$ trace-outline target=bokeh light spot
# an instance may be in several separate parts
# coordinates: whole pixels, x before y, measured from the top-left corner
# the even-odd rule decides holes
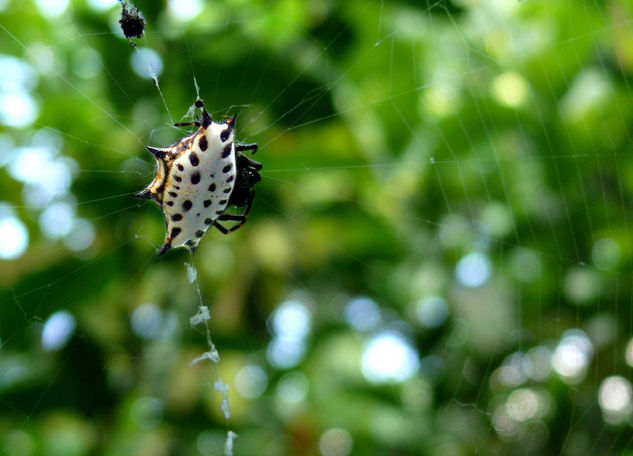
[[[461,285],[471,288],[479,287],[485,284],[490,278],[492,271],[492,266],[490,261],[485,254],[478,252],[474,252],[463,257],[458,263],[456,269],[456,277]]]
[[[612,270],[617,266],[620,260],[621,252],[619,244],[614,240],[610,238],[602,238],[595,243],[592,249],[592,259],[596,267],[603,270]]]
[[[279,336],[294,339],[300,339],[306,336],[310,330],[311,320],[311,316],[307,306],[298,300],[288,300],[280,305],[275,311],[272,318],[272,324],[275,334]]]
[[[163,321],[164,319],[162,310],[156,305],[152,303],[147,303],[141,305],[134,310],[131,319],[131,325],[133,330],[136,335],[144,339],[153,339],[160,335],[163,325]]]
[[[153,397],[141,397],[133,403],[131,410],[131,416],[134,423],[142,429],[148,430],[156,427],[161,422],[163,415],[163,404],[160,399]]]
[[[101,12],[112,8],[116,5],[118,4],[117,0],[88,0],[88,4],[93,10]]]
[[[373,329],[377,327],[381,320],[381,312],[376,302],[370,298],[361,296],[360,297],[356,297],[347,302],[344,313],[345,319],[348,324],[355,329],[361,331],[365,331]]]
[[[277,393],[280,399],[284,402],[291,405],[298,404],[306,398],[309,390],[309,382],[307,377],[303,373],[297,372],[290,372],[281,378],[277,386]]]
[[[268,377],[264,369],[257,365],[251,364],[253,365],[248,365],[239,370],[237,374],[236,373],[235,384],[236,389],[244,398],[253,399],[258,397],[265,392],[268,383]]]
[[[625,360],[627,364],[631,367],[633,367],[633,338],[631,338],[628,343],[626,347],[625,354]]]
[[[70,250],[77,251],[81,251],[86,249],[91,246],[94,241],[96,234],[95,226],[90,221],[83,219],[75,218],[71,229],[64,239],[64,243]]]
[[[416,316],[418,321],[424,326],[428,328],[435,328],[441,326],[446,320],[449,313],[449,309],[447,303],[443,298],[436,296],[430,296],[419,301],[416,307]]]
[[[565,382],[571,384],[577,384],[584,378],[589,364],[592,358],[594,350],[593,345],[584,331],[577,329],[573,329],[565,332],[561,340],[554,351],[552,358],[552,366]]]
[[[67,202],[60,201],[49,205],[40,215],[40,229],[44,235],[52,239],[57,239],[68,235],[71,231],[73,226],[74,220],[75,209],[74,205]]]
[[[9,211],[4,210],[0,212],[0,259],[11,260],[22,256],[28,246],[29,238],[28,232],[25,225]]]
[[[578,305],[584,305],[588,304],[598,296],[601,290],[601,280],[595,270],[587,267],[576,267],[569,269],[564,279],[563,288],[565,295],[569,300]]]
[[[33,97],[27,92],[0,93],[0,123],[12,127],[24,127],[33,123],[38,116],[39,110]]]
[[[515,72],[507,72],[498,76],[494,79],[491,87],[493,96],[500,104],[513,108],[517,108],[525,103],[529,89],[529,85],[523,76]]]
[[[57,350],[64,347],[71,338],[76,326],[75,320],[71,313],[65,310],[56,312],[49,317],[45,323],[42,331],[41,340],[42,345],[45,349],[50,351]]]
[[[36,0],[36,4],[40,12],[44,17],[51,18],[55,18],[62,15],[66,10],[69,4],[69,0]]]
[[[352,452],[353,441],[351,435],[345,429],[339,428],[333,428],[325,431],[321,436],[319,440],[319,448],[323,456],[347,456]]]
[[[184,21],[188,21],[194,19],[199,15],[203,8],[203,4],[201,0],[169,0],[168,6],[169,14],[178,20]]]
[[[394,331],[384,331],[371,338],[366,345],[362,357],[362,372],[366,379],[372,383],[401,382],[410,378],[418,372],[420,365],[419,356],[417,352],[403,335]]]
[[[600,385],[598,393],[598,401],[607,421],[614,423],[619,423],[624,421],[630,416],[632,409],[631,399],[632,399],[633,390],[629,381],[623,377],[615,375],[605,378]]]
[[[279,337],[275,337],[269,343],[267,351],[267,358],[272,366],[283,369],[296,366],[302,359],[305,353],[306,348],[304,340]]]
[[[145,78],[154,78],[160,75],[163,69],[163,60],[157,52],[148,48],[139,48],[132,55],[131,65],[134,72],[139,76]]]

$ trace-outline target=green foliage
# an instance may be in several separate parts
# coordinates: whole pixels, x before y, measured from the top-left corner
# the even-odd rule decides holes
[[[631,338],[633,165],[631,155],[633,43],[629,25],[633,12],[630,2],[548,2],[536,0],[362,1],[233,0],[198,2],[136,2],[147,21],[146,35],[132,45],[117,31],[119,4],[100,9],[97,1],[73,1],[60,14],[46,14],[42,2],[0,2],[0,232],[8,240],[3,221],[18,220],[28,230],[28,250],[0,261],[0,455],[223,454],[227,429],[237,432],[234,455],[316,455],[619,454],[631,450]],[[131,197],[153,178],[154,164],[144,145],[166,146],[188,132],[170,125],[185,119],[196,97],[196,87],[216,120],[237,113],[237,139],[258,144],[264,174],[248,224],[228,236],[208,233],[195,256],[203,299],[211,311],[210,332],[223,360],[190,365],[207,347],[205,332],[188,324],[200,301],[182,263],[191,260],[184,249],[156,257],[165,232],[162,214],[157,206]],[[23,90],[38,108],[34,121],[12,127],[6,98],[20,74],[6,71],[8,55],[26,63],[35,75]],[[279,338],[280,309],[300,309],[286,324],[296,331],[307,311],[309,331],[294,338],[301,351],[296,363],[270,360]],[[55,349],[45,349],[41,336],[53,315],[72,316],[76,325],[70,339]],[[375,382],[366,364],[373,342],[406,341],[382,347],[382,367],[399,366],[390,382]],[[50,201],[37,199],[38,181],[58,183],[51,164],[64,167],[73,184]],[[132,70],[134,58],[146,72],[143,49],[152,48],[163,61],[157,84]],[[225,420],[214,384],[219,374],[228,385],[232,416]],[[54,150],[46,166],[20,161],[29,147]],[[57,202],[71,209],[72,224],[64,232],[65,219],[46,209]],[[188,5],[201,3],[198,15],[183,19]],[[9,249],[0,239],[0,256]]]

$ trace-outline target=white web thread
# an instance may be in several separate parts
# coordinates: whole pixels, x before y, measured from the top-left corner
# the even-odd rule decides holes
[[[94,100],[66,78],[58,71],[53,68],[51,72],[66,84],[74,91],[83,98],[84,98],[95,107],[133,137],[137,139],[138,142],[142,144],[142,140],[136,134],[99,104],[94,101]],[[6,27],[0,23],[0,28],[12,38],[18,45],[24,49],[25,53],[29,55],[31,58],[35,58],[32,51],[24,44],[10,31]]]
[[[551,257],[556,258],[560,261],[565,261],[565,262],[569,261],[571,263],[577,263],[578,259],[565,258],[563,252],[558,248],[558,254],[549,252],[542,252],[544,251],[537,252],[542,255]],[[444,163],[460,163],[464,164],[471,160],[471,159],[465,158],[460,158],[456,157],[451,160],[441,160],[436,162],[434,161],[435,164]],[[515,245],[504,241],[494,241],[504,245],[504,244],[511,245]],[[564,194],[564,190],[559,182],[559,193]],[[394,99],[398,96],[395,94],[389,94],[390,99]],[[425,222],[430,224],[440,226],[429,220],[425,220]],[[517,239],[516,246],[521,246]],[[297,126],[294,126],[289,129],[297,128],[301,125]],[[565,203],[565,210],[568,207],[568,203]],[[433,166],[437,172],[438,166]],[[337,116],[343,113],[341,112],[337,112]],[[530,159],[539,158],[531,156]],[[582,155],[577,155],[574,157],[579,157]],[[377,166],[375,165],[365,165],[368,166]],[[333,167],[331,168],[335,169],[338,167]],[[410,215],[406,215],[407,217],[411,217]],[[227,446],[229,442],[227,438]],[[230,442],[232,447],[232,439]],[[571,156],[566,156],[567,159]],[[550,158],[556,158],[555,156]],[[389,166],[386,163],[385,166]],[[616,271],[615,274],[619,274]],[[467,191],[466,187],[464,190]],[[449,212],[451,212],[450,209],[449,207]],[[472,160],[476,160],[477,159],[472,159]],[[503,173],[500,174],[503,176]],[[208,328],[208,322],[207,325]]]
[[[229,385],[221,379],[218,366],[220,356],[211,338],[209,323],[211,317],[208,307],[204,304],[197,276],[197,271],[193,263],[185,263],[189,282],[195,284],[200,301],[198,312],[189,320],[192,326],[203,325],[209,350],[192,360],[190,364],[192,366],[207,359],[215,364],[218,378],[214,384],[214,389],[222,395],[221,410],[226,420],[230,420],[231,410],[228,395]],[[174,123],[159,82],[158,74],[145,54],[141,52],[131,39],[134,49],[147,67],[148,72],[158,92],[171,123]],[[86,95],[60,74],[56,73],[58,77],[87,99],[105,114],[131,134],[133,133],[105,110]],[[239,435],[231,430],[228,430],[225,446],[225,456],[233,456],[233,441]],[[119,197],[132,195],[136,192],[119,195],[112,195],[78,203],[79,204],[86,204]],[[133,207],[138,207],[140,202],[128,207],[91,219],[96,220],[127,210]],[[0,24],[4,31],[30,54],[30,50],[7,29]],[[183,117],[191,117],[195,109],[194,103]],[[99,63],[103,67],[110,77],[114,79],[111,73],[105,66],[102,60],[99,56]],[[199,98],[200,90],[194,74],[194,82],[197,98]],[[21,307],[17,296],[14,297],[16,304],[24,311]],[[82,40],[87,44],[83,36],[76,30],[77,34],[81,36]],[[91,143],[80,138],[74,138],[82,142]],[[85,170],[95,172],[107,172],[100,170]],[[119,83],[115,80],[116,85],[123,91]],[[134,239],[143,238],[143,236],[136,235]],[[147,33],[143,36],[147,43]],[[16,207],[33,207],[21,205]],[[124,92],[125,97],[129,99],[128,95]],[[138,136],[137,141],[142,142]],[[105,147],[98,144],[97,147]],[[50,288],[51,284],[46,287]],[[6,343],[6,340],[1,343]]]
[[[356,165],[344,166],[332,166],[317,168],[313,167],[307,168],[297,168],[297,170],[316,170],[356,168],[391,167],[400,165],[396,163],[379,163],[377,164]],[[546,156],[531,156],[523,159],[525,160],[529,159],[533,160],[549,158],[551,159],[560,158],[581,158],[585,157],[589,158],[594,155],[588,154],[576,154],[560,155],[555,154]],[[433,159],[433,164],[445,164],[466,163],[479,160],[475,158],[471,159],[467,158],[455,158],[453,159],[447,159],[439,160]],[[360,109],[369,105],[389,100],[406,94],[407,92],[396,94],[391,94],[387,97],[376,102],[361,105],[338,113],[338,114],[347,113],[355,109]],[[327,120],[328,116],[308,122],[292,126],[287,130],[293,130],[310,124],[311,123]],[[273,169],[266,172],[269,173],[275,173],[293,171],[293,169]],[[126,171],[96,170],[80,170],[87,172],[113,172],[126,173]],[[99,147],[103,147],[103,145],[90,142],[76,137],[71,138]],[[428,85],[424,85],[411,90],[417,91],[428,87]],[[482,68],[467,72],[470,73],[477,73],[486,68]],[[106,148],[110,151],[119,152],[115,149]],[[596,32],[591,32],[586,34],[588,36]],[[511,160],[507,158],[502,158],[499,160]],[[578,38],[584,37],[586,35],[580,35]],[[196,90],[198,93],[197,81],[196,83]],[[66,134],[57,130],[59,133]],[[47,128],[53,128],[51,127],[43,126]],[[91,200],[90,202],[99,200]]]
[[[208,350],[192,360],[190,366],[195,365],[203,361],[208,360],[214,364],[216,371],[217,379],[214,385],[214,389],[220,393],[222,397],[220,408],[227,422],[231,416],[231,410],[228,395],[229,385],[222,380],[219,369],[220,356],[216,347],[212,340],[209,322],[211,318],[210,310],[204,303],[198,279],[198,273],[192,259],[190,263],[184,263],[186,268],[188,280],[195,286],[199,299],[199,306],[197,312],[190,319],[191,326],[202,326],[204,330],[208,346]],[[228,429],[225,447],[225,456],[233,456],[233,440],[239,435]]]
[[[148,74],[149,74],[158,92],[162,102],[164,106],[168,116],[171,124],[173,125],[174,122],[165,98],[160,86],[157,72],[153,67],[150,61],[145,54],[140,51],[137,46],[133,46],[135,51],[143,60],[148,70]],[[147,38],[147,33],[146,31],[144,38],[146,42],[149,50],[150,49],[149,42]]]

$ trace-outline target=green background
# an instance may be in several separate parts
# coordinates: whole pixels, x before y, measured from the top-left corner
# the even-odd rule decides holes
[[[38,110],[34,122],[18,128],[1,124],[0,198],[28,228],[29,247],[19,258],[0,260],[0,454],[13,455],[222,455],[227,428],[237,432],[234,455],[324,455],[632,454],[630,370],[626,355],[632,330],[633,264],[633,166],[631,155],[633,48],[633,1],[460,0],[446,1],[205,1],[198,16],[183,21],[165,2],[137,1],[149,25],[137,48],[151,48],[163,59],[158,91],[150,78],[137,76],[129,63],[138,51],[117,33],[118,4],[102,10],[75,0],[60,14],[49,18],[33,1],[0,1],[0,53],[24,60],[38,75],[29,90]],[[210,333],[222,359],[217,368],[209,362],[188,365],[207,348],[204,331],[188,324],[200,301],[183,265],[191,259],[185,249],[156,257],[165,230],[159,207],[131,196],[153,179],[154,164],[144,145],[165,146],[189,132],[169,125],[184,118],[196,97],[194,75],[206,105],[217,120],[237,113],[237,139],[258,144],[264,174],[248,224],[229,236],[208,233],[194,258],[203,299],[211,311]],[[84,248],[73,247],[72,237],[46,235],[45,207],[28,201],[29,184],[10,171],[21,149],[43,139],[55,142],[74,170],[71,192],[59,198],[75,200],[75,216],[94,228],[94,241]],[[397,334],[415,350],[414,370],[404,379],[375,383],[363,374],[362,359],[371,341],[381,334]],[[305,353],[295,366],[278,366],[266,355],[275,336],[274,311],[290,299],[310,314],[310,331],[301,339]],[[44,350],[40,336],[50,316],[64,309],[77,321],[72,338],[58,350]],[[361,295],[376,303],[373,325],[363,330],[349,324],[349,302]],[[132,328],[137,309],[149,309],[161,324],[146,338]],[[605,379],[615,376],[623,387],[610,411],[599,399]],[[214,384],[219,373],[230,388],[231,419],[224,419]],[[433,325],[423,315],[430,298],[447,306],[448,315]],[[263,390],[251,397],[240,394],[239,379]],[[470,271],[471,285],[460,279],[460,265]]]

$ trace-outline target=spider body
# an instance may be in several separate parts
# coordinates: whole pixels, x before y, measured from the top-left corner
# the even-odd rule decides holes
[[[167,234],[159,253],[163,254],[173,247],[186,246],[193,253],[210,226],[214,226],[225,234],[238,228],[245,222],[255,194],[253,187],[260,179],[259,170],[262,166],[240,152],[246,150],[257,151],[257,144],[236,144],[234,140],[235,116],[224,122],[214,122],[204,107],[203,102],[198,99],[196,106],[203,109],[201,121],[175,125],[198,125],[198,131],[165,148],[147,147],[159,163],[153,182],[135,196],[155,200],[164,211]],[[247,208],[242,215],[224,214],[229,205]],[[228,230],[218,222],[223,220],[239,222]]]
[[[129,39],[133,37],[141,38],[143,36],[146,24],[145,19],[141,12],[131,2],[125,1],[121,3],[122,9],[119,23],[123,32],[125,37]]]
[[[259,172],[262,168],[261,164],[244,155],[238,150],[236,157],[236,161],[237,173],[235,186],[233,191],[229,200],[229,204],[242,207],[251,205],[255,195],[254,185],[261,180],[261,176]]]

